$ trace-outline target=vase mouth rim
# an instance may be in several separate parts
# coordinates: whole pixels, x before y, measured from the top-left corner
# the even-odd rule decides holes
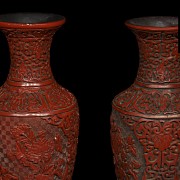
[[[178,30],[178,17],[172,16],[145,16],[147,17],[143,17],[133,18],[125,21],[125,25],[130,28],[133,29],[145,30],[160,31]]]
[[[0,17],[0,28],[14,28],[19,29],[17,28],[24,29],[29,29],[44,28],[48,28],[59,27],[64,24],[65,20],[65,17],[61,15],[52,13],[31,12],[19,12],[17,13],[13,13],[1,14]]]

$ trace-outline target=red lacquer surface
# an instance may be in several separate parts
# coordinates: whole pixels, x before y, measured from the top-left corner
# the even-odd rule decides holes
[[[7,80],[0,89],[0,179],[7,180],[32,180],[47,180],[54,179],[71,180],[73,171],[78,140],[79,126],[79,112],[77,102],[74,95],[57,83],[53,77],[50,66],[50,52],[51,42],[54,34],[64,22],[64,19],[53,22],[48,22],[40,24],[27,24],[0,22],[0,28],[5,34],[9,45],[11,61],[10,71]]]
[[[140,62],[137,76],[135,82],[126,90],[116,96],[113,101],[113,108],[111,118],[111,139],[117,178],[120,179],[149,179],[153,180],[160,179],[162,180],[167,179],[175,180],[180,179],[180,171],[179,167],[180,161],[180,91],[180,78],[179,74],[180,70],[180,59],[178,53],[178,26],[168,27],[157,27],[153,28],[144,26],[138,26],[126,23],[136,36],[139,47]]]

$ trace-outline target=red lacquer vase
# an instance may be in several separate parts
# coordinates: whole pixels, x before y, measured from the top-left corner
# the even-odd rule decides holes
[[[135,82],[126,90],[117,95],[113,100],[112,104],[111,125],[111,139],[116,173],[117,179],[152,180],[164,180],[168,179],[175,180],[180,180],[180,59],[178,55],[178,21],[177,17],[171,17],[163,16],[153,17],[145,17],[130,19],[125,22],[126,26],[132,30],[136,37],[139,47],[139,51],[140,61],[137,76]]]
[[[10,69],[7,80],[0,89],[0,179],[7,180],[48,180],[52,179],[67,180],[71,180],[75,161],[78,138],[79,120],[78,105],[74,95],[57,83],[53,77],[50,66],[50,51],[51,43],[54,33],[64,24],[65,20],[63,16],[55,14],[37,13],[16,13],[14,14],[6,14],[0,15],[0,29],[6,36],[9,46],[11,62]]]

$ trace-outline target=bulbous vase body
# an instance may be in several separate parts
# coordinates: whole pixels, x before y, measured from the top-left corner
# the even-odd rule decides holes
[[[125,24],[132,30],[136,37],[139,47],[139,51],[140,61],[137,76],[135,82],[127,89],[119,94],[113,99],[111,119],[111,139],[117,179],[153,180],[180,179],[180,106],[180,59],[178,53],[178,21],[176,17],[164,17],[146,17],[130,19]]]
[[[8,14],[0,15],[0,29],[6,36],[9,46],[11,61],[10,69],[8,77],[6,81],[0,89],[0,179],[7,180],[36,180],[48,180],[53,179],[70,180],[73,172],[78,140],[79,118],[78,104],[73,94],[57,83],[53,77],[50,66],[50,52],[51,42],[54,34],[61,26],[65,20],[62,16],[53,14],[33,13],[16,13],[14,14]]]

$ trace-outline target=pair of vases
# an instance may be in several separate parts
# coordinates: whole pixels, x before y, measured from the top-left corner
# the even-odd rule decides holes
[[[65,22],[64,17],[55,14],[33,13],[16,13],[0,15],[0,28],[5,34],[7,38],[10,50],[11,63],[10,70],[7,80],[0,89],[0,180],[48,180],[53,179],[66,180],[70,180],[72,176],[76,154],[79,130],[79,113],[77,101],[73,94],[58,84],[54,79],[50,69],[50,48],[53,35]],[[176,17],[143,17],[127,20],[126,25],[135,33],[139,45],[140,63],[137,78],[132,86],[115,97],[112,104],[111,125],[111,140],[117,179],[132,179],[136,180],[141,179],[145,180],[148,179],[180,179],[180,77],[180,69],[178,53],[178,21]]]

